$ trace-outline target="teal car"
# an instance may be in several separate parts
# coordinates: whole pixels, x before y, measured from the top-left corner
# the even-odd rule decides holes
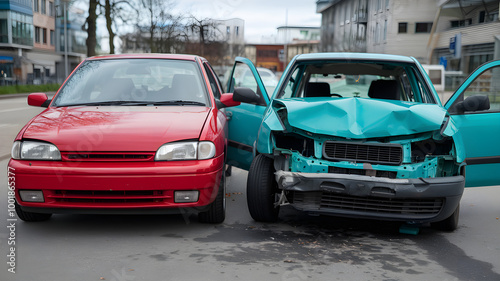
[[[242,102],[240,106],[228,108],[226,112],[229,125],[228,164],[248,170],[247,199],[250,214],[255,221],[272,222],[278,219],[280,207],[288,204],[307,213],[369,219],[397,221],[418,225],[429,224],[438,229],[449,231],[457,229],[461,197],[465,187],[496,185],[500,183],[500,82],[500,61],[492,61],[481,66],[467,78],[446,104],[442,104],[427,74],[414,57],[359,53],[319,53],[298,55],[288,65],[273,93],[268,93],[254,65],[246,58],[237,58],[232,73],[248,71],[253,74],[252,88],[235,87],[236,78],[229,79],[227,92],[233,93],[234,100]]]

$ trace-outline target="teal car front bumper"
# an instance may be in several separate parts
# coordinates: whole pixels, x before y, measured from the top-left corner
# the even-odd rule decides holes
[[[326,173],[308,173],[284,171],[280,170],[275,173],[279,188],[283,190],[288,202],[297,209],[310,213],[336,215],[347,217],[392,220],[418,224],[441,221],[449,217],[456,209],[463,194],[465,181],[463,176],[428,178],[393,179],[373,176]]]

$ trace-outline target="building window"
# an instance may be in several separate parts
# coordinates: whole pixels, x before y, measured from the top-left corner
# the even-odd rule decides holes
[[[486,11],[482,11],[479,13],[479,17],[478,22],[481,23],[495,21],[499,20],[498,19],[499,13],[498,11],[486,13]]]
[[[346,6],[346,10],[345,15],[346,13],[345,23],[348,24],[350,23],[351,17],[351,3],[347,3]]]
[[[54,30],[50,30],[50,45],[53,46],[55,45],[55,32]]]
[[[0,43],[8,43],[8,23],[6,19],[0,19]]]
[[[55,9],[54,2],[50,2],[49,0],[49,16],[54,17],[55,15]]]
[[[40,43],[40,27],[35,27],[35,43]]]
[[[239,26],[236,26],[235,29],[235,33],[237,37],[239,34]]]
[[[415,33],[430,33],[430,32],[432,28],[432,22],[417,22],[416,24]]]
[[[471,25],[472,23],[472,19],[466,19],[464,20],[458,20],[450,21],[452,29],[453,28],[462,27]]]
[[[387,37],[387,20],[385,20],[384,24],[383,37],[383,41],[386,41]]]
[[[12,11],[11,10],[10,15],[11,22],[10,20],[12,39],[12,43],[15,44],[25,45],[29,46],[33,46],[33,27],[32,23],[34,18],[30,15],[23,14]]]
[[[469,58],[469,65],[468,69],[469,73],[472,73],[476,68],[485,63],[491,60],[493,60],[493,54],[486,54],[482,55],[471,55]]]
[[[41,0],[41,14],[46,14],[46,0]]]
[[[342,8],[340,8],[338,13],[339,17],[338,16],[339,20],[339,25],[342,26],[344,25],[345,19],[345,11],[343,5]]]
[[[42,29],[42,34],[43,44],[47,44],[47,29],[45,28]]]
[[[39,12],[39,0],[34,0],[33,3],[33,8],[34,12]]]
[[[258,50],[257,52],[257,56],[260,57],[271,57],[275,58],[278,57],[278,51],[276,50]]]
[[[399,23],[398,24],[398,33],[407,33],[407,31],[408,23],[406,22],[401,22]]]
[[[479,14],[479,18],[478,22],[481,23],[485,22],[485,18],[486,14],[485,11],[481,11]],[[453,28],[453,25],[452,26]]]

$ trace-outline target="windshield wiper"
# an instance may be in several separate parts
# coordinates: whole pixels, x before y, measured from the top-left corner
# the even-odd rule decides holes
[[[193,105],[202,106],[206,106],[206,104],[202,102],[195,101],[179,100],[172,100],[168,101],[158,101],[150,102],[150,104],[157,105]]]
[[[58,105],[59,107],[72,106],[112,106],[116,105],[125,106],[145,106],[149,105],[153,106],[160,105],[187,105],[206,106],[206,104],[201,102],[194,101],[176,100],[172,100],[170,101],[110,101],[94,102],[80,103],[68,104]]]
[[[102,101],[100,102],[89,102],[77,103],[67,104],[57,105],[58,107],[75,106],[104,106],[123,105],[137,105],[145,103],[146,102],[140,101],[141,102],[129,101]]]

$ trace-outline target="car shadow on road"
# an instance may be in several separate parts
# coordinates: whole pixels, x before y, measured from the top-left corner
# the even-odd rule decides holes
[[[326,234],[360,235],[371,236],[375,235],[382,237],[415,236],[413,235],[400,233],[399,229],[403,224],[399,222],[348,218],[342,217],[309,215],[288,206],[281,209],[279,221],[272,223],[265,223],[255,222],[249,216],[247,221],[240,221],[232,222],[227,219],[225,223],[212,225],[199,223],[196,214],[141,215],[123,215],[55,214],[49,221],[33,223],[24,223],[25,227],[43,229],[47,227],[51,229],[55,229],[59,232],[73,231],[77,229],[84,232],[95,232],[112,234],[116,232],[133,234],[140,231],[156,232],[165,229],[177,229],[198,231],[202,229],[217,227],[221,229],[226,228],[239,228],[257,230],[257,229],[275,231],[279,232],[294,229],[297,233]],[[419,235],[433,235],[441,232],[431,229],[428,224],[417,228]]]

